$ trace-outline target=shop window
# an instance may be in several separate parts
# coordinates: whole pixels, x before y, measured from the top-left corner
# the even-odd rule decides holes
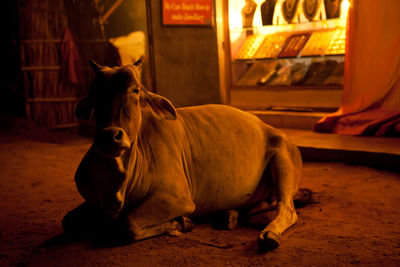
[[[230,101],[232,105],[247,108],[260,108],[267,109],[271,108],[284,109],[302,108],[309,109],[335,109],[340,105],[344,76],[344,70],[347,11],[349,7],[349,0],[228,0],[229,46],[226,51],[229,63],[227,84],[230,95]]]

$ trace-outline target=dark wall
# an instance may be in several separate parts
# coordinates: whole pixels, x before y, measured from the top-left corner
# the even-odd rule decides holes
[[[153,56],[154,60],[147,59],[147,64],[154,62],[154,70],[153,79],[155,83],[153,90],[169,99],[177,106],[186,106],[220,102],[219,91],[219,85],[217,39],[215,27],[198,27],[184,26],[178,27],[162,26],[161,19],[161,8],[162,0],[125,0],[109,18],[108,22],[105,26],[105,32],[106,38],[121,36],[137,30],[141,30],[147,33],[147,13],[149,11],[153,36],[150,41],[154,43]],[[5,18],[7,22],[3,25],[7,48],[2,52],[8,66],[3,74],[3,81],[0,92],[0,113],[17,113],[24,114],[23,88],[20,75],[19,64],[18,42],[18,13],[16,2],[12,1],[6,1],[5,10]],[[75,35],[79,39],[99,38],[99,34],[91,36],[87,34],[80,36],[78,30],[74,30],[73,23],[78,28],[90,29],[96,16],[89,16],[87,8],[80,8],[86,15],[81,16],[75,12],[68,19]],[[106,8],[116,1],[104,1]],[[150,12],[146,7],[146,3],[151,5]],[[81,59],[86,63],[87,57]],[[102,65],[106,63],[99,60]]]
[[[112,13],[104,27],[106,38],[110,38],[127,35],[132,32],[140,30],[146,33],[149,42],[153,42],[154,46],[151,50],[147,47],[147,56],[152,53],[153,58],[145,57],[145,83],[148,88],[168,98],[177,106],[185,106],[220,102],[219,89],[219,75],[216,27],[170,26],[162,26],[161,19],[161,8],[162,0],[124,0],[122,4]],[[111,0],[104,0],[104,10],[108,10],[115,1]],[[152,62],[154,72],[149,71]],[[152,33],[153,38],[149,37],[148,33]],[[152,79],[148,78],[152,72]],[[151,24],[147,25],[149,19]]]
[[[176,107],[182,106],[195,105],[220,102],[219,87],[219,74],[218,61],[217,36],[215,27],[172,26],[162,26],[161,6],[162,0],[149,0],[151,7],[151,19],[154,48],[154,55],[156,92],[170,99]]]
[[[147,40],[148,40],[147,27],[147,17],[146,0],[124,0],[121,5],[118,6],[108,19],[104,27],[105,35],[107,39],[116,37],[125,36],[135,31],[140,31],[144,32]],[[143,66],[142,81],[143,83],[149,90],[154,91],[152,83],[154,82],[151,76],[150,67],[149,51],[148,42],[146,42],[145,53],[145,62]],[[109,3],[105,5],[106,9],[110,8],[113,3],[115,3],[115,0],[112,1],[108,0]]]
[[[3,13],[2,17],[3,21],[2,26],[2,33],[5,40],[3,38],[3,46],[5,43],[5,48],[1,49],[1,55],[3,67],[1,78],[0,95],[0,114],[13,114],[24,115],[24,103],[21,81],[21,75],[19,71],[20,65],[18,39],[18,18],[17,5],[16,1],[6,1],[3,5]]]
[[[116,37],[127,35],[131,32],[141,30],[139,31],[147,32],[146,4],[146,0],[124,0],[120,6],[112,13],[105,25],[105,33],[107,38],[111,38]],[[116,1],[112,1],[113,4]]]

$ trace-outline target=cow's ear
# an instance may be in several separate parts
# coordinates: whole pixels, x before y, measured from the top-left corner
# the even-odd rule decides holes
[[[92,116],[93,110],[93,106],[91,101],[89,97],[86,97],[84,98],[78,102],[75,108],[75,116],[79,119],[86,120],[90,120],[90,119]]]
[[[142,97],[141,102],[143,104],[147,104],[156,118],[161,119],[175,120],[177,117],[177,113],[175,108],[171,102],[166,98],[156,94],[150,92],[146,92]]]

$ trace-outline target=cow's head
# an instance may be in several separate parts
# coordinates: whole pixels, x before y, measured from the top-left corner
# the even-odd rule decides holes
[[[94,140],[94,144],[96,148],[105,154],[112,157],[120,157],[135,141],[139,131],[142,117],[140,109],[144,106],[148,106],[156,117],[160,119],[176,119],[176,110],[169,100],[159,95],[147,91],[139,80],[139,69],[142,62],[140,59],[132,65],[126,65],[122,67],[108,67],[99,65],[93,61],[89,62],[95,72],[95,77],[93,81],[89,92],[89,96],[83,99],[77,104],[75,112],[77,118],[82,119],[90,119],[93,113],[95,118],[97,129]]]

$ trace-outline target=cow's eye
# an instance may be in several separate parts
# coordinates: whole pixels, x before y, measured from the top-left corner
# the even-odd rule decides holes
[[[137,94],[139,93],[139,89],[135,88],[135,90],[134,88],[132,92],[134,93]]]

